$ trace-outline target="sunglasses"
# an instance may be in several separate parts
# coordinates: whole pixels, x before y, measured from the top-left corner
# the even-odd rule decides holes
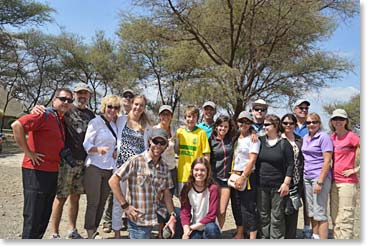
[[[319,121],[306,121],[307,126],[308,125],[313,124],[317,124],[321,122]]]
[[[334,121],[345,121],[346,119],[347,118],[339,117],[335,117],[331,119]]]
[[[107,105],[108,110],[109,109],[113,109],[118,110],[120,109],[120,106]]]
[[[257,112],[264,112],[268,109],[260,108],[254,108],[253,110]]]
[[[135,95],[128,93],[126,93],[122,96],[125,98],[132,99],[134,96]]]
[[[273,124],[271,123],[264,123],[263,126],[265,127],[267,127]]]
[[[164,140],[159,140],[155,138],[156,139],[152,139],[153,144],[156,145],[164,146],[168,143]]]
[[[251,125],[252,123],[250,121],[246,120],[238,120],[238,123],[242,124]]]
[[[309,109],[309,107],[297,107],[302,111],[308,111]]]
[[[287,126],[291,126],[295,124],[294,122],[282,122],[282,124]]]
[[[73,103],[74,99],[73,98],[61,97],[55,97],[58,99],[63,102],[66,102],[70,104],[71,103]]]

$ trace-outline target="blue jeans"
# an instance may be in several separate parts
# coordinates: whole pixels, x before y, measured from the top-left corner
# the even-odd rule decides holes
[[[215,222],[211,222],[207,224],[206,224],[203,231],[198,231],[196,230],[191,232],[190,239],[219,239],[221,238],[221,234],[220,230],[218,226]]]
[[[139,226],[129,220],[128,219],[127,225],[128,223],[128,230],[130,239],[151,239],[151,234],[153,227],[154,226]]]

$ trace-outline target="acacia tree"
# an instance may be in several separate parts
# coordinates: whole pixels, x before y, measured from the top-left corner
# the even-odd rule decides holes
[[[205,1],[197,0],[138,0],[138,4],[151,10],[152,17],[158,25],[162,26],[167,30],[166,37],[173,35],[175,39],[186,43],[189,39],[193,49],[200,49],[197,64],[201,64],[196,68],[203,71],[202,77],[196,81],[196,88],[212,88],[207,92],[210,97],[218,99],[223,107],[227,108],[230,114],[237,116],[249,102],[260,97],[272,101],[280,103],[286,99],[291,101],[300,96],[306,91],[322,87],[330,80],[339,78],[343,72],[352,69],[352,65],[342,57],[323,51],[317,46],[317,42],[328,38],[337,25],[337,20],[334,14],[341,14],[346,18],[357,14],[357,3],[350,0],[328,0],[299,1],[287,0],[226,0],[209,0]]]

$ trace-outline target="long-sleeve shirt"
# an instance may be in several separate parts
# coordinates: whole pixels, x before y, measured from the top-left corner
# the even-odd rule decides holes
[[[187,199],[181,198],[181,210],[180,214],[181,222],[182,226],[189,225],[197,223],[206,224],[216,221],[218,205],[219,203],[218,190],[218,186],[215,184],[213,184],[201,192],[196,191],[195,188],[191,188],[187,195]]]
[[[113,157],[113,153],[115,149],[116,144],[116,140],[104,121],[101,117],[102,116],[98,116],[89,122],[85,137],[83,144],[85,150],[88,154],[85,163],[86,166],[93,165],[101,169],[112,170],[115,164],[115,160]],[[88,153],[92,147],[109,147],[108,151],[103,155],[99,153],[95,152],[91,153]],[[109,122],[112,128],[117,134],[117,127],[114,122]]]

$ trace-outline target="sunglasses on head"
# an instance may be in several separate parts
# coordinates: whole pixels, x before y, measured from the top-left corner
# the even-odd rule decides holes
[[[347,118],[339,117],[335,117],[331,119],[334,121],[345,121],[346,119]]]
[[[74,99],[73,98],[61,97],[55,97],[58,99],[63,102],[66,102],[70,104],[71,103],[73,103]]]
[[[131,99],[135,96],[134,95],[130,93],[126,93],[122,96],[125,98]]]
[[[120,106],[107,105],[108,110],[109,109],[113,109],[118,110],[120,109]]]
[[[253,124],[249,121],[244,119],[240,119],[239,118],[238,123],[249,125]]]
[[[282,124],[288,126],[289,125],[290,126],[296,124],[293,122],[282,122]]]
[[[265,127],[267,127],[273,124],[271,123],[264,123],[263,126]]]
[[[298,108],[302,111],[308,111],[309,107],[306,106],[304,107],[299,106]]]
[[[321,122],[318,121],[306,121],[307,126],[308,125],[313,124],[317,124]]]
[[[257,112],[264,112],[268,109],[262,108],[254,108],[253,110]]]
[[[152,141],[154,145],[159,145],[164,146],[168,143],[166,141],[162,139],[163,140],[160,140],[156,138],[154,139],[152,139]]]

